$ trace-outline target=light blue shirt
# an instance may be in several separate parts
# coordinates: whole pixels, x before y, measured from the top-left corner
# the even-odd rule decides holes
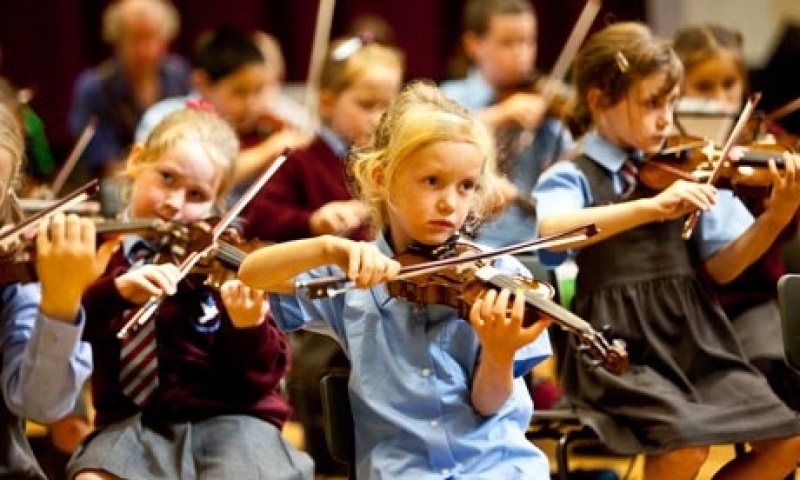
[[[509,179],[514,185],[521,196],[533,197],[533,189],[542,171],[573,147],[573,141],[569,132],[561,122],[554,118],[547,118],[533,134],[533,141],[527,146],[513,159]],[[479,243],[493,247],[500,247],[534,239],[537,232],[536,218],[528,213],[513,202],[501,215],[481,227],[476,239]],[[443,82],[440,88],[445,95],[471,110],[481,110],[495,102],[495,91],[474,67],[465,78]]]
[[[594,203],[587,178],[574,162],[558,162],[541,176],[534,191],[540,219],[566,214],[586,207]],[[754,222],[753,216],[740,200],[728,189],[719,189],[714,207],[701,215],[697,228],[691,240],[695,243],[702,259],[707,259],[724,246],[744,233]],[[595,132],[589,132],[583,139],[583,152],[608,170],[616,173],[612,179],[617,193],[622,192],[623,183],[619,172],[628,155],[625,151],[606,141]],[[568,254],[540,251],[540,259],[551,266],[556,265],[566,258]]]
[[[134,143],[144,143],[152,130],[162,119],[172,112],[185,108],[187,100],[201,99],[200,95],[195,91],[186,96],[173,97],[162,100],[154,104],[145,111],[137,126],[134,137]]]
[[[515,359],[515,387],[511,397],[495,415],[483,418],[471,405],[471,384],[481,349],[479,340],[468,322],[458,317],[452,308],[436,305],[419,305],[389,297],[386,286],[380,285],[369,289],[354,289],[330,299],[309,300],[301,290],[294,295],[269,295],[276,321],[282,329],[292,330],[323,322],[329,326],[351,359],[350,394],[356,428],[356,456],[359,479],[385,480],[401,478],[428,479],[550,479],[547,457],[524,436],[534,408],[522,375],[552,353],[546,331],[534,342],[518,350]],[[299,275],[298,281],[341,274],[336,267],[321,267]],[[508,273],[522,273],[525,269],[512,257],[504,257],[496,263],[497,268]],[[381,236],[376,243],[384,254],[393,255],[387,244]]]
[[[81,310],[77,323],[59,321],[46,317],[40,313],[41,288],[39,283],[11,284],[0,291],[0,335],[2,358],[2,387],[4,399],[8,408],[14,415],[41,423],[50,423],[63,417],[72,411],[75,402],[92,370],[92,357],[90,344],[80,341],[85,321],[84,314]]]

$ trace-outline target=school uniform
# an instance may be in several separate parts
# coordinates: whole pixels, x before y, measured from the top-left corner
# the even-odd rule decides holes
[[[748,229],[754,220],[745,207],[728,190],[720,190],[714,208],[703,214],[690,244],[681,238],[684,219],[647,223],[576,251],[575,260],[578,266],[574,311],[598,330],[609,327],[609,336],[625,341],[631,365],[627,372],[618,376],[599,368],[587,368],[573,342],[568,346],[563,362],[564,390],[611,450],[623,453],[658,454],[685,447],[746,442],[800,435],[800,419],[775,396],[762,375],[749,364],[730,322],[696,273],[699,263]],[[583,154],[571,162],[559,163],[543,175],[535,190],[543,219],[583,208],[622,202],[623,180],[619,172],[628,155],[594,133],[585,136]],[[654,194],[639,184],[633,198]],[[552,261],[555,255],[541,256]]]
[[[290,412],[279,391],[279,383],[287,371],[289,359],[286,337],[269,318],[257,327],[235,328],[230,320],[218,292],[204,286],[190,288],[184,281],[176,294],[165,298],[157,312],[150,320],[155,328],[158,385],[149,400],[139,407],[125,392],[120,375],[125,366],[121,359],[122,343],[117,334],[135,307],[121,296],[114,284],[115,278],[131,269],[134,254],[143,244],[136,236],[127,236],[121,248],[111,259],[104,275],[86,290],[83,299],[87,314],[85,337],[92,344],[96,368],[91,380],[97,428],[75,453],[68,467],[70,477],[85,469],[101,469],[123,478],[215,478],[310,479],[313,475],[313,464],[306,455],[293,449],[282,437],[280,431]]]
[[[514,366],[514,392],[496,414],[484,418],[471,405],[471,384],[481,352],[480,341],[468,321],[458,317],[454,308],[438,305],[421,305],[390,297],[386,285],[378,285],[368,289],[354,289],[330,299],[310,300],[301,289],[292,295],[269,294],[277,324],[286,330],[324,326],[331,329],[351,360],[349,392],[355,421],[357,477],[363,480],[413,478],[419,480],[468,479],[549,480],[549,466],[546,456],[524,436],[534,407],[522,376],[551,353],[547,332],[516,352]],[[338,268],[326,265],[298,275],[299,281],[341,274]],[[495,265],[500,271],[525,274],[523,267],[513,257],[500,257]],[[385,238],[381,235],[376,242],[380,251],[389,256],[394,255]]]
[[[72,324],[49,318],[40,313],[41,288],[39,283],[20,284],[16,283],[0,288],[0,357],[2,364],[2,398],[0,405],[0,478],[19,480],[47,480],[37,461],[26,436],[25,424],[26,418],[41,423],[54,422],[70,412],[92,368],[91,350],[88,344],[79,340],[85,324],[85,317],[82,310]]]
[[[332,201],[346,201],[354,198],[351,182],[348,175],[348,159],[349,147],[344,140],[324,126],[307,147],[290,152],[286,160],[266,184],[249,203],[242,214],[246,221],[245,237],[278,242],[313,237],[309,222],[310,218],[315,211]],[[370,227],[363,225],[346,236],[355,240],[366,240],[370,238]]]

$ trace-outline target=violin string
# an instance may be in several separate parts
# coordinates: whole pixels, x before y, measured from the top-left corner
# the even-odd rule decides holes
[[[518,289],[524,289],[526,299],[535,307],[541,310],[553,319],[571,330],[582,333],[587,332],[591,332],[592,328],[589,324],[569,311],[560,307],[559,305],[549,300],[544,298],[511,276],[503,274],[493,275],[490,282],[495,286],[509,290],[513,292]]]

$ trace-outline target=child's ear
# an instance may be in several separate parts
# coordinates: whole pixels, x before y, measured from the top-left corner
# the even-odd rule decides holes
[[[326,89],[320,89],[318,96],[319,106],[318,104],[319,112],[319,116],[322,120],[330,118],[335,107],[336,94],[330,90]]]
[[[606,108],[608,103],[605,94],[598,88],[590,88],[587,95],[587,101],[590,112],[595,113],[601,110]]]
[[[480,37],[476,33],[472,32],[465,32],[462,36],[462,46],[466,55],[469,59],[474,60],[478,54],[480,42]]]
[[[382,165],[376,165],[371,172],[371,179],[377,190],[382,196],[387,197],[388,185],[386,185],[386,181],[385,172]]]
[[[144,150],[144,145],[141,143],[135,143],[131,149],[128,155],[126,163],[126,170],[131,171],[139,168],[141,163]]]

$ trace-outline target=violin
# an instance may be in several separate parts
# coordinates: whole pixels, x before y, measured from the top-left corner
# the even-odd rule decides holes
[[[226,251],[230,256],[231,261],[239,260],[235,265],[237,269],[246,253],[233,251],[234,247],[221,238],[244,208],[283,164],[286,160],[286,153],[276,158],[273,162],[247,189],[223,216],[213,223],[205,222],[192,224],[197,228],[190,229],[184,238],[184,242],[176,245],[170,244],[170,252],[174,261],[178,267],[180,280],[185,279],[196,267],[201,268],[203,259],[213,252],[220,252],[220,258],[224,258]],[[136,311],[117,334],[118,339],[124,339],[131,333],[145,325],[157,311],[166,296],[164,294],[152,297]]]
[[[556,290],[550,285],[543,282],[503,273],[492,266],[490,262],[478,261],[411,278],[389,281],[386,285],[391,296],[414,303],[447,305],[456,309],[460,318],[467,319],[473,304],[489,290],[507,289],[513,292],[523,292],[526,306],[523,326],[529,326],[545,317],[550,318],[567,331],[577,336],[582,349],[588,356],[590,364],[594,366],[601,365],[610,372],[619,375],[628,369],[628,355],[621,341],[608,342],[602,334],[594,330],[590,324],[552,300]],[[403,265],[416,265],[435,259],[411,252],[406,252],[394,258]],[[453,255],[458,256],[481,251],[474,246],[466,243],[457,243]]]
[[[516,94],[522,93],[539,95],[545,97],[547,107],[545,111],[545,117],[562,118],[566,114],[568,105],[576,96],[576,92],[574,88],[560,80],[549,76],[535,74],[516,85],[506,88],[500,89],[497,94],[497,103],[501,103]]]
[[[29,283],[39,281],[36,269],[36,245],[35,236],[28,236],[23,238],[11,247],[0,247],[0,289],[12,283]],[[95,229],[98,241],[101,242],[109,236],[113,236],[121,234],[136,233],[146,236],[155,232],[160,232],[169,228],[169,225],[161,221],[110,222],[104,221],[96,224]]]
[[[524,323],[527,327],[545,315],[577,337],[580,344],[579,350],[586,352],[585,358],[592,368],[601,365],[610,372],[617,374],[625,372],[628,366],[628,357],[624,344],[621,340],[608,341],[602,333],[596,331],[584,320],[552,301],[555,290],[550,284],[502,273],[485,261],[502,254],[534,248],[546,248],[565,243],[579,241],[597,233],[594,224],[554,235],[484,253],[472,244],[458,242],[451,248],[442,248],[432,253],[410,250],[394,258],[404,265],[397,277],[386,284],[389,294],[399,299],[422,304],[439,304],[455,308],[461,318],[469,318],[469,312],[474,302],[490,289],[508,289],[514,292],[523,290],[526,304]],[[309,298],[324,298],[344,292],[347,288],[332,288],[347,279],[333,277],[297,283],[295,288],[306,289]]]
[[[782,145],[770,143],[756,142],[737,146],[742,156],[735,161],[720,158],[720,152],[710,140],[686,135],[675,135],[668,138],[662,151],[648,158],[639,168],[639,179],[646,186],[655,191],[662,191],[679,179],[698,182],[707,182],[721,161],[716,185],[730,189],[741,198],[762,198],[769,195],[773,179],[768,163],[772,160],[779,169],[784,166],[783,153],[788,152]]]

